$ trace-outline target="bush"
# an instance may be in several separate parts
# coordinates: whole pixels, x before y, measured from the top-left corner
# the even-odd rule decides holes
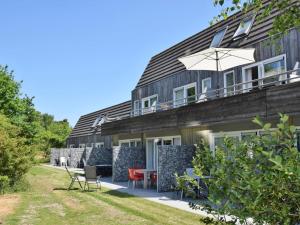
[[[21,137],[19,128],[11,124],[9,120],[4,116],[0,114],[0,192],[4,192],[8,187],[13,188],[22,180],[23,176],[28,170],[30,168],[33,157],[33,153],[30,147],[26,143],[26,139]]]
[[[205,206],[205,209],[218,215],[229,215],[240,220],[241,223],[246,223],[247,219],[252,218],[255,224],[296,224],[300,222],[300,155],[295,145],[295,127],[290,125],[288,116],[281,114],[280,121],[276,129],[271,129],[271,123],[263,124],[258,118],[253,121],[262,127],[264,131],[262,136],[253,136],[247,141],[236,142],[229,138],[225,138],[224,147],[216,149],[214,158],[208,146],[202,145],[197,151],[194,163],[195,170],[198,175],[209,172],[213,177],[208,183],[209,187],[209,199],[212,204]]]

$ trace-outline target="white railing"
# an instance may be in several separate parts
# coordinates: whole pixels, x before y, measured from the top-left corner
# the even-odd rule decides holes
[[[207,91],[198,95],[192,96],[187,97],[189,98],[178,99],[174,101],[170,101],[159,103],[151,107],[133,110],[131,112],[131,117],[162,111],[168,110],[191,104],[199,103],[219,98],[222,98],[234,95],[236,95],[248,92],[255,90],[263,89],[272,86],[285,85],[291,83],[300,81],[300,67],[299,69],[293,70],[288,71],[263,78],[261,78],[244,82],[222,88]]]

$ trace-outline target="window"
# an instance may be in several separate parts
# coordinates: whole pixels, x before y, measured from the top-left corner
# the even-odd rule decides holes
[[[103,148],[104,147],[104,143],[102,142],[97,142],[99,143],[95,143],[95,147],[98,148]]]
[[[235,76],[234,71],[231,71],[224,74],[224,95],[226,96],[230,96],[235,94]]]
[[[284,56],[279,58],[263,64],[263,77],[267,79],[265,79],[263,80],[263,84],[271,83],[275,84],[276,82],[284,79],[284,76],[274,76],[277,74],[283,73],[285,70],[285,60]]]
[[[253,15],[248,17],[247,17],[242,20],[240,24],[233,37],[235,39],[236,39],[242,36],[247,35],[249,34],[247,33],[249,33],[255,18],[255,16]]]
[[[247,66],[242,69],[243,73],[243,86],[244,92],[245,92],[258,87],[259,86],[274,85],[282,83],[287,77],[287,75],[285,74],[277,76],[275,75],[283,73],[286,71],[286,55],[281,55]],[[257,81],[259,80],[257,79],[263,79],[261,80]]]
[[[75,148],[75,145],[74,144],[70,144],[69,147],[70,148]]]
[[[203,79],[202,82],[202,93],[207,93],[207,91],[210,91],[211,87],[211,78],[205,78],[207,79]]]
[[[156,95],[152,96],[151,96],[143,99],[142,102],[142,110],[143,108],[142,113],[145,114],[155,112],[156,110],[158,98],[158,96]]]
[[[133,115],[136,116],[140,115],[140,102],[141,101],[138,100],[134,101],[134,110]]]
[[[126,140],[120,140],[119,142],[119,146],[124,147],[141,147],[141,140],[139,139],[130,139]]]
[[[98,116],[91,127],[94,128],[97,126],[101,118],[102,117]]]
[[[195,102],[196,100],[196,83],[192,83],[178,88],[175,88],[173,92],[174,103],[174,107],[178,107]]]
[[[86,145],[84,144],[79,144],[79,148],[85,148]]]
[[[241,135],[241,140],[245,141],[249,141],[253,138],[252,137],[257,135],[257,132],[253,131],[251,132],[242,132]]]
[[[227,29],[227,27],[223,28],[215,33],[214,37],[211,43],[210,47],[213,47],[218,48],[220,45],[223,39]]]

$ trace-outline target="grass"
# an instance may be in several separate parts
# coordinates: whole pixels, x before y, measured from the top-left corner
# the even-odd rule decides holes
[[[29,171],[27,178],[31,188],[25,192],[21,192],[13,197],[18,200],[12,204],[10,215],[6,215],[2,220],[3,224],[7,224],[11,225],[18,224],[35,224],[48,225],[85,224],[103,224],[107,225],[114,224],[131,224],[129,225],[140,224],[201,224],[200,217],[194,214],[166,206],[126,194],[104,188],[100,191],[90,192],[83,192],[78,189],[77,190],[67,191],[69,180],[66,172],[42,166],[36,166]]]

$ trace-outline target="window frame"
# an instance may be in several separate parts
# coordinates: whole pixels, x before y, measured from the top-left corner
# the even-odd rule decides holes
[[[285,66],[284,70],[287,71],[287,58],[286,54],[280,54],[282,55],[275,56],[258,62],[242,67],[242,76],[243,90],[244,94],[245,92],[249,92],[252,88],[252,84],[251,82],[247,84],[245,84],[246,80],[246,70],[254,67],[258,67],[258,79],[262,79],[266,78],[264,73],[264,65],[267,64],[278,61],[283,58]],[[259,87],[264,85],[261,80],[258,84]],[[281,75],[284,77],[285,80],[287,77],[286,73],[285,75]],[[250,83],[251,84],[251,88],[250,85]]]
[[[86,148],[86,144],[84,143],[80,143],[79,145],[79,149],[80,148]],[[84,147],[82,147],[82,146],[83,146]]]
[[[139,116],[141,112],[140,111],[140,100],[135,100],[133,103],[133,110],[134,108],[133,115],[135,116]],[[138,106],[138,107],[135,106],[139,105]]]
[[[233,86],[234,84],[233,89],[233,93],[230,95],[228,96],[234,95],[235,95],[236,91],[236,78],[235,71],[233,70],[231,70],[226,72],[223,74],[224,78],[223,76],[224,82],[224,96],[227,97],[228,95],[227,92],[228,94],[227,88],[228,90],[227,85],[227,75],[231,73],[233,74],[233,79],[234,83]]]
[[[132,148],[131,143],[132,142],[134,142],[135,143],[133,147],[138,147],[137,143],[139,142],[142,143],[142,140],[140,138],[136,138],[134,139],[127,139],[119,140],[119,145],[117,146],[121,147],[121,144],[126,143],[128,143],[130,148],[131,146]]]
[[[157,94],[143,98],[142,99],[142,109],[141,113],[142,115],[151,113],[156,112],[158,103],[158,94]],[[154,106],[153,109],[152,108],[151,110],[152,106],[150,106],[150,102],[152,98],[155,98],[156,96],[157,101],[154,109]],[[148,101],[149,103],[149,107],[145,108],[144,106],[144,102],[145,102]]]
[[[206,77],[208,78],[202,79],[201,84],[201,89],[202,87],[201,93],[203,94],[207,93],[207,89],[206,92],[203,92],[204,88],[204,82],[208,80],[210,80],[210,88],[212,88],[212,78],[210,77]]]
[[[217,30],[215,33],[210,45],[210,48],[216,48],[220,47],[221,44],[223,40],[228,29],[228,26],[224,27],[223,27]],[[219,45],[213,46],[212,46],[214,39],[218,33],[222,32],[220,31],[224,31],[224,33],[218,44]]]
[[[188,99],[188,91],[187,93],[188,89],[189,89],[194,87],[195,89],[195,103],[197,100],[197,82],[192,82],[194,83],[190,83],[173,89],[173,107],[177,108],[183,106],[187,105],[189,103],[187,97]],[[183,99],[180,99],[176,100],[175,97],[176,97],[175,92],[179,90],[182,90],[183,88],[183,94],[184,98]],[[181,100],[183,101],[183,104],[178,105],[177,103],[176,105],[176,101],[180,101]]]
[[[96,142],[94,145],[95,148],[99,148],[104,147],[104,142]],[[97,146],[100,145],[100,147]]]
[[[242,37],[247,36],[250,32],[255,20],[256,15],[254,14],[247,16],[242,19],[238,27],[233,36],[233,40],[236,40]],[[244,21],[249,20],[247,19],[251,18],[251,22],[245,32],[241,33],[237,32],[241,29],[243,21],[245,23]]]

